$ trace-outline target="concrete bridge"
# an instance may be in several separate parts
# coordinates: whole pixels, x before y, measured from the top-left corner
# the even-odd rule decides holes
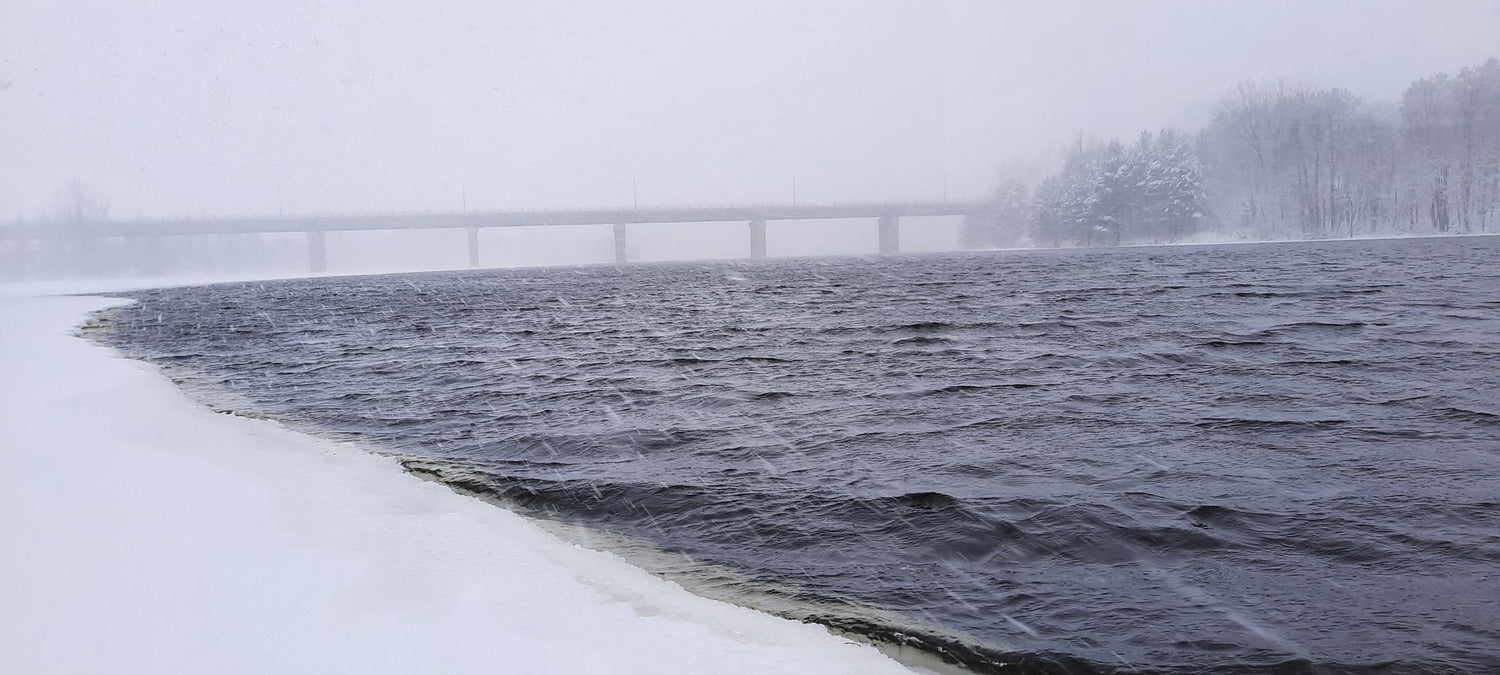
[[[466,229],[470,267],[479,267],[479,230],[483,228],[596,225],[613,225],[616,263],[627,262],[626,246],[629,224],[721,222],[745,221],[748,225],[750,258],[766,257],[766,222],[777,220],[802,220],[878,218],[879,251],[883,254],[899,253],[899,220],[904,217],[951,216],[975,216],[988,210],[989,203],[976,201],[954,202],[944,201],[793,205],[765,205],[494,212],[205,218],[110,221],[70,227],[47,225],[29,227],[18,232],[22,238],[45,239],[65,236],[142,237],[230,234],[299,233],[307,234],[310,266],[314,273],[327,271],[326,232],[389,230]]]

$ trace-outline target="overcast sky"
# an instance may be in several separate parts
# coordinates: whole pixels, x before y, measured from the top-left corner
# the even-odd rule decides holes
[[[972,197],[988,191],[1002,162],[1060,146],[1075,132],[1127,137],[1141,129],[1200,124],[1217,96],[1239,80],[1284,77],[1350,89],[1369,99],[1395,100],[1412,79],[1500,57],[1500,1],[1429,0],[1092,2],[589,1],[234,1],[0,0],[0,218],[38,217],[59,185],[76,177],[111,197],[114,216],[554,207],[790,201],[794,179],[802,201]]]

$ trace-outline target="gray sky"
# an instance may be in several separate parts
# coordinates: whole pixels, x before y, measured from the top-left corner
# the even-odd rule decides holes
[[[1201,124],[1216,97],[1240,79],[1285,77],[1347,88],[1370,99],[1395,100],[1411,79],[1500,57],[1500,2],[1426,0],[1103,2],[654,2],[226,1],[0,0],[0,219],[38,216],[58,186],[75,176],[110,196],[115,217],[351,211],[562,207],[630,204],[633,182],[642,205],[790,201],[794,178],[801,201],[928,198],[978,196],[990,188],[1002,161],[1060,146],[1076,131],[1129,137],[1140,129]]]

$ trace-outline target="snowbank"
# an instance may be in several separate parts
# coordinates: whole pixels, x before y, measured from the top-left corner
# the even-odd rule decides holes
[[[828,631],[698,597],[608,555],[566,544],[511,513],[405,474],[392,460],[293,432],[274,423],[221,415],[190,402],[154,369],[70,335],[88,312],[119,301],[96,298],[0,298],[0,642],[0,672],[21,673],[469,673],[909,673],[876,650],[829,635]]]

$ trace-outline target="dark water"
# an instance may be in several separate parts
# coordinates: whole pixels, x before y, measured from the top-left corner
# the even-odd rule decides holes
[[[1500,239],[1461,239],[524,270],[305,280],[152,291],[118,315],[117,345],[242,396],[258,411],[366,439],[425,471],[529,509],[648,541],[807,604],[823,621],[944,651],[976,669],[1003,672],[1500,672]]]

